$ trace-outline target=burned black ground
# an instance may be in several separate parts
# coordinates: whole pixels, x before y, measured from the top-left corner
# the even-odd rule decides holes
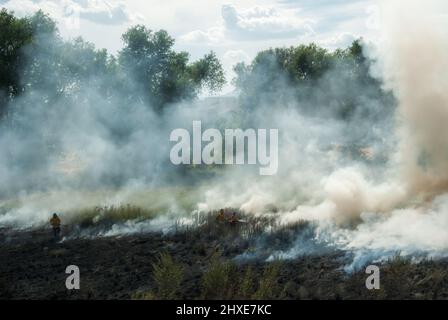
[[[260,245],[261,225],[259,230],[254,225],[243,229],[218,224],[210,219],[199,228],[187,229],[170,234],[155,233],[118,237],[102,237],[91,239],[76,238],[60,242],[53,241],[49,229],[21,231],[3,230],[0,240],[0,298],[8,299],[160,299],[164,293],[158,294],[158,283],[154,276],[154,266],[162,253],[166,255],[183,271],[179,285],[172,293],[178,299],[400,299],[448,299],[448,262],[443,260],[414,263],[402,258],[395,258],[381,266],[381,290],[368,291],[365,286],[366,275],[364,270],[351,274],[344,273],[343,267],[347,262],[346,253],[336,250],[329,252],[304,256],[291,260],[266,262],[267,255],[263,254],[263,245],[280,248],[306,229],[307,225],[299,223],[288,228],[280,228],[262,239],[264,244]],[[77,265],[81,272],[81,290],[68,291],[65,286],[65,268],[69,265]],[[244,253],[258,252],[253,259],[235,259]]]

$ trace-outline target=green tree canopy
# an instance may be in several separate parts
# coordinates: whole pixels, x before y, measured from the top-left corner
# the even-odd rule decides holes
[[[20,91],[20,81],[19,72],[20,66],[24,63],[20,52],[21,48],[30,43],[32,39],[32,30],[27,20],[17,18],[12,14],[3,9],[0,12],[0,116],[6,112],[6,104],[9,99]]]
[[[131,104],[136,101],[145,103],[156,110],[160,110],[168,104],[186,99],[193,99],[203,90],[218,91],[226,81],[222,66],[213,51],[197,61],[190,63],[188,52],[177,52],[173,49],[174,39],[164,30],[154,32],[140,25],[130,28],[122,37],[124,46],[116,58],[103,49],[97,50],[94,45],[79,38],[65,42],[59,35],[56,23],[47,15],[41,11],[24,18],[16,18],[12,12],[1,10],[0,18],[0,115],[6,113],[8,103],[23,92],[39,92],[36,97],[50,105],[56,100],[74,96],[86,88],[94,90],[106,99],[110,98],[119,99],[124,104]],[[82,104],[82,96],[77,96],[78,101]]]
[[[132,85],[136,83],[145,98],[159,110],[168,103],[176,102],[182,99],[192,99],[203,89],[214,91],[219,90],[225,82],[223,68],[213,52],[193,63],[189,63],[189,54],[185,52],[177,52],[173,50],[174,40],[166,31],[162,30],[155,32],[143,26],[139,25],[129,29],[123,36],[124,46],[119,55],[119,64],[132,81]]]
[[[242,63],[237,64],[234,68],[236,77],[233,81],[239,91],[243,103],[247,108],[252,109],[262,104],[269,104],[276,107],[294,104],[298,105],[306,112],[331,114],[345,119],[349,118],[372,102],[381,108],[390,106],[391,102],[390,96],[382,90],[380,82],[373,78],[369,72],[371,61],[365,56],[363,51],[362,40],[356,40],[347,49],[339,49],[332,52],[313,43],[308,45],[300,45],[296,47],[270,49],[260,52],[249,65]]]

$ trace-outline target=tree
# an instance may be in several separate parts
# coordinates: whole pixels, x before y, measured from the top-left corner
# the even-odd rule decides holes
[[[16,18],[12,12],[8,12],[3,9],[0,13],[0,79],[1,113],[5,115],[7,104],[14,98],[25,91],[43,86],[48,84],[46,80],[56,78],[53,76],[49,77],[51,66],[57,65],[59,61],[55,57],[55,53],[54,46],[58,43],[54,40],[58,39],[56,24],[49,16],[40,11],[38,11],[31,16],[23,18]]]
[[[8,101],[20,91],[20,86],[19,71],[20,67],[23,63],[23,59],[20,53],[21,48],[30,43],[32,39],[32,31],[27,20],[16,18],[12,13],[2,9],[0,12],[0,117],[6,113],[6,108]]]
[[[215,55],[211,53],[194,63],[189,63],[189,55],[185,52],[177,52],[173,51],[174,40],[165,30],[154,32],[141,25],[129,29],[123,36],[124,48],[119,54],[119,64],[131,81],[127,84],[131,86],[137,86],[147,103],[153,105],[155,109],[160,111],[165,105],[184,99],[194,98],[202,89],[219,90],[223,85],[225,81],[222,67]]]
[[[372,113],[371,106],[379,107],[375,112],[382,113],[392,102],[389,95],[382,90],[381,83],[370,75],[371,60],[364,55],[362,38],[353,42],[351,46],[331,52],[313,43],[295,47],[270,49],[258,53],[250,65],[242,63],[235,65],[234,70],[237,77],[232,81],[239,90],[242,103],[247,110],[253,110],[261,105],[278,107],[296,105],[303,112],[335,117],[347,120],[359,113]]]
[[[41,11],[24,18],[16,18],[13,13],[2,10],[0,14],[0,116],[6,113],[8,102],[23,92],[38,92],[36,98],[50,106],[60,99],[77,98],[81,101],[83,97],[77,95],[84,87],[103,95],[105,99],[121,101],[124,106],[129,106],[136,102],[143,102],[159,111],[168,104],[187,99],[193,99],[203,90],[218,91],[225,82],[222,65],[212,52],[195,62],[191,63],[187,52],[177,52],[173,49],[174,39],[164,30],[154,32],[141,25],[130,28],[123,36],[124,47],[116,58],[108,54],[105,49],[97,50],[94,45],[79,38],[67,42],[60,38],[56,24],[50,17]]]
[[[219,91],[222,87],[225,82],[225,77],[223,69],[221,64],[214,52],[210,52],[201,59],[192,64],[190,72],[193,80],[196,85],[201,88],[205,88],[213,92]]]

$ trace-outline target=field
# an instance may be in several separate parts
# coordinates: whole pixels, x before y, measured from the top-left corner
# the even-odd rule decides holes
[[[93,227],[88,222],[90,218],[80,222],[77,228],[65,228],[63,232],[66,239],[58,242],[53,241],[50,229],[25,230],[21,231],[2,230],[0,253],[0,298],[15,299],[448,299],[447,260],[414,262],[397,256],[381,265],[381,290],[367,290],[365,286],[366,275],[363,269],[350,274],[342,270],[348,259],[346,252],[336,250],[300,256],[290,260],[267,259],[275,251],[287,247],[300,234],[306,234],[312,226],[306,221],[280,227],[272,219],[264,217],[249,217],[239,214],[243,221],[234,226],[215,221],[216,213],[212,211],[188,226],[183,225],[168,233],[152,232],[134,235],[93,238],[78,236],[69,237],[81,229],[88,230]],[[69,291],[65,286],[65,268],[69,265],[78,265],[81,275],[81,289]],[[131,215],[142,209],[114,208],[108,215],[124,209]]]

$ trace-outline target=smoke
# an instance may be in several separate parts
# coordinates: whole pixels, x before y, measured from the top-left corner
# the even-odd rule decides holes
[[[294,210],[282,215],[282,219],[286,221],[301,219],[317,219],[321,221],[321,229],[316,235],[315,241],[337,244],[339,248],[351,253],[353,260],[346,268],[350,272],[370,261],[381,261],[397,254],[414,257],[414,259],[447,257],[448,251],[447,179],[448,151],[448,134],[446,125],[448,118],[448,95],[446,90],[448,78],[448,35],[443,21],[448,9],[447,3],[440,1],[429,1],[424,4],[419,1],[407,1],[405,5],[400,1],[383,1],[382,6],[381,37],[375,51],[370,53],[377,61],[371,71],[383,79],[384,87],[393,91],[398,103],[396,114],[397,122],[395,133],[398,138],[397,151],[392,153],[392,164],[382,172],[383,183],[370,182],[358,169],[348,168],[336,171],[327,178],[324,187],[326,195],[318,205],[300,205]],[[340,222],[359,220],[355,228],[340,228],[328,223],[329,218]],[[297,255],[297,246],[282,254],[288,257]]]
[[[347,251],[351,258],[346,270],[353,270],[370,261],[380,261],[398,253],[415,257],[445,257],[448,253],[448,133],[446,124],[448,120],[448,40],[443,18],[448,8],[444,1],[428,1],[383,1],[382,6],[381,38],[376,47],[364,47],[374,62],[370,70],[395,97],[398,107],[394,108],[375,96],[374,89],[366,84],[341,81],[346,75],[345,66],[337,66],[325,74],[314,86],[311,94],[299,101],[284,79],[278,79],[278,90],[273,93],[255,92],[260,102],[256,109],[245,110],[238,99],[220,98],[173,104],[160,115],[146,105],[135,100],[129,105],[117,94],[107,100],[89,85],[80,85],[68,99],[47,101],[48,88],[28,93],[13,103],[14,110],[21,110],[13,120],[24,130],[14,130],[7,126],[0,126],[0,170],[1,184],[0,225],[20,228],[44,225],[52,211],[62,212],[69,221],[81,209],[101,205],[117,205],[129,203],[156,211],[161,216],[154,221],[126,220],[107,229],[88,234],[95,236],[111,236],[170,229],[173,221],[163,216],[169,214],[190,217],[192,213],[230,207],[252,214],[275,214],[283,224],[304,220],[315,221],[317,225],[306,239],[300,234],[290,249],[273,254],[288,259],[312,252],[326,252],[327,246]],[[260,177],[256,166],[238,166],[222,168],[179,168],[169,163],[169,133],[176,128],[190,129],[193,120],[202,121],[203,128],[279,128],[279,170],[276,176]],[[348,96],[355,96],[358,107],[350,120],[337,119],[329,102]],[[258,70],[260,81],[264,81],[267,70]],[[82,79],[101,83],[108,83],[108,79]],[[138,96],[138,89],[127,94]]]
[[[416,194],[423,193],[429,196],[446,191],[447,183],[446,169],[448,164],[447,157],[448,137],[445,133],[448,116],[448,94],[445,89],[447,84],[448,61],[447,57],[448,37],[442,15],[447,13],[446,3],[435,0],[423,5],[417,1],[411,1],[406,4],[406,10],[401,10],[402,5],[396,1],[384,6],[383,40],[380,47],[380,55],[382,59],[382,72],[387,85],[392,88],[399,102],[399,116],[402,122],[400,129],[400,158],[404,177],[411,193]],[[399,20],[396,15],[401,11]]]

